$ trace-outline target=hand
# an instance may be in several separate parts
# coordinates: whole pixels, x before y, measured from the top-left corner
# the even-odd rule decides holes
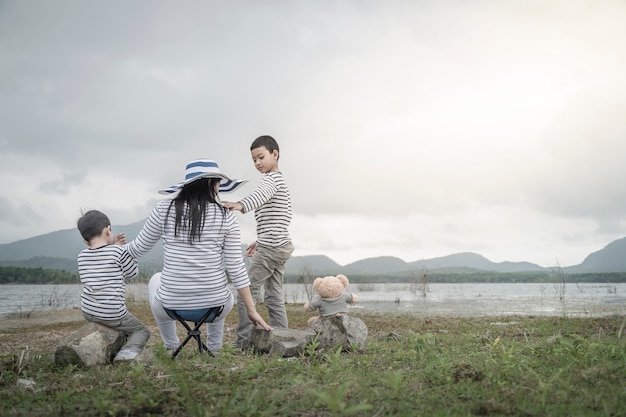
[[[127,243],[126,240],[125,235],[124,233],[120,233],[116,235],[114,239],[114,243],[112,244],[119,245],[123,245]]]
[[[232,210],[243,211],[243,207],[242,204],[238,202],[222,201],[222,205],[232,211]]]
[[[268,325],[260,314],[255,310],[251,311],[248,311],[248,317],[254,326],[260,325],[260,326],[264,328],[264,330],[268,331],[275,330],[270,326]]]
[[[253,256],[256,251],[257,242],[255,241],[249,245],[246,250],[245,255],[246,256]]]

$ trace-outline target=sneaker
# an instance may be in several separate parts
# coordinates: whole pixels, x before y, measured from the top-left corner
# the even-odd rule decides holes
[[[114,361],[124,361],[131,360],[135,359],[138,354],[138,353],[128,349],[123,349],[118,352],[114,358]]]
[[[176,352],[176,348],[170,348],[172,349],[167,349],[167,353],[169,357],[173,357],[174,353]]]

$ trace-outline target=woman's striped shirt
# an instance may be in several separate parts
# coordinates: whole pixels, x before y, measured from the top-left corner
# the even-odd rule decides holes
[[[246,213],[255,209],[255,214],[257,238],[257,243],[263,246],[270,247],[279,247],[291,242],[288,230],[292,217],[292,213],[290,195],[287,185],[281,172],[270,172],[265,174],[262,181],[254,192],[242,199],[240,202],[243,208],[242,212]]]
[[[80,278],[83,288],[81,294],[81,311],[103,319],[118,319],[127,314],[125,302],[126,279],[130,279],[138,276],[138,266],[136,261],[122,245],[106,245],[95,249],[90,248],[81,251],[77,258]]]
[[[175,206],[168,210],[173,200],[161,200],[153,209],[136,239],[127,244],[129,253],[135,258],[143,256],[162,238],[164,255],[161,285],[157,290],[155,298],[165,307],[172,309],[200,309],[224,305],[232,295],[226,272],[236,290],[251,285],[243,259],[239,225],[233,212],[228,211],[224,213],[217,204],[208,204],[205,222],[200,238],[190,245],[187,232],[178,230],[178,236],[174,236],[175,216]]]

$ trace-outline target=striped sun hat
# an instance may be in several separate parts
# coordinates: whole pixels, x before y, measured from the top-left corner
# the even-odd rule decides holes
[[[185,180],[177,184],[164,189],[159,190],[159,193],[165,195],[177,195],[184,186],[196,180],[204,178],[220,178],[221,180],[219,188],[219,192],[225,193],[232,192],[248,181],[232,179],[221,173],[217,162],[206,159],[199,159],[190,162],[187,164],[186,169]]]

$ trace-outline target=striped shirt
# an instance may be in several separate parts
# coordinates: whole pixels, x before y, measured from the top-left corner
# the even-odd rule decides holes
[[[127,314],[125,302],[126,279],[130,279],[138,276],[138,266],[136,260],[132,258],[123,246],[117,245],[107,245],[94,249],[89,248],[81,251],[77,258],[80,278],[83,287],[81,295],[81,310],[86,313],[104,319],[116,319],[121,318]]]
[[[264,175],[263,179],[255,191],[241,200],[240,202],[243,208],[242,213],[246,213],[255,209],[255,214],[257,238],[257,243],[263,246],[274,248],[290,243],[290,238],[288,230],[292,217],[291,201],[289,191],[283,176],[281,172],[269,172]]]
[[[153,209],[137,237],[126,245],[130,254],[136,258],[143,256],[161,239],[163,243],[163,268],[160,287],[157,289],[155,297],[164,307],[172,309],[201,309],[224,305],[232,295],[228,282],[227,273],[234,287],[238,289],[251,285],[249,279],[243,258],[239,225],[233,212],[227,211],[225,215],[217,204],[208,204],[205,223],[199,239],[190,244],[188,234],[179,227],[178,236],[174,236],[175,218],[175,207],[168,209],[173,200],[161,200]]]

